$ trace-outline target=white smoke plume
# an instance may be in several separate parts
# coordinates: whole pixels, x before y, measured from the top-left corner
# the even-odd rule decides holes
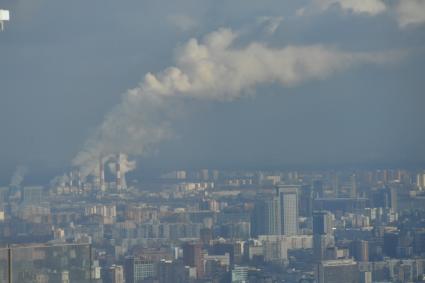
[[[264,26],[264,29],[267,35],[273,35],[279,27],[284,19],[282,16],[276,17],[264,16],[258,18],[257,21],[259,24]]]
[[[67,174],[63,174],[62,176],[57,176],[53,179],[50,182],[50,187],[64,187],[69,183],[71,179],[70,178]]]
[[[175,107],[186,98],[222,101],[230,101],[252,91],[258,84],[278,83],[284,86],[293,86],[309,80],[322,79],[332,74],[360,64],[370,63],[375,64],[385,63],[394,54],[344,52],[335,48],[321,45],[301,46],[288,46],[281,48],[272,48],[261,42],[253,42],[243,47],[234,47],[238,34],[229,29],[221,29],[208,35],[201,41],[192,38],[176,52],[176,65],[156,74],[148,73],[138,87],[130,90],[122,96],[122,102],[109,113],[97,131],[88,141],[85,147],[73,160],[74,165],[80,167],[83,176],[93,173],[98,163],[99,157],[123,152],[133,156],[141,155],[148,149],[165,139],[171,137],[171,123]],[[135,164],[131,163],[128,170],[134,168]]]
[[[404,28],[408,26],[415,26],[420,25],[425,23],[425,0],[400,0],[396,8],[397,17],[398,21],[400,27]]]
[[[17,167],[11,178],[10,185],[12,187],[19,187],[23,181],[25,176],[26,175],[28,171],[27,167],[23,166],[19,165],[21,166],[17,166]]]
[[[135,169],[136,167],[136,162],[134,161],[130,161],[128,158],[127,154],[119,154],[118,157],[119,155],[118,159],[117,157],[109,159],[108,166],[109,169],[111,173],[115,174],[117,171],[117,162],[120,166],[121,174],[125,174]]]
[[[339,7],[342,11],[346,12],[350,12],[356,14],[363,14],[371,16],[375,16],[386,11],[387,7],[384,1],[380,0],[312,0],[310,4],[302,8],[297,11],[297,15],[302,16],[308,14],[320,12],[324,12],[332,7]]]

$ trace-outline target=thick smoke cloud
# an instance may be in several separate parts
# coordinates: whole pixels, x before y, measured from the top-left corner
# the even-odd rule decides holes
[[[243,47],[234,47],[239,34],[227,29],[221,29],[208,35],[201,41],[191,39],[176,51],[176,65],[156,74],[148,73],[138,87],[130,90],[123,95],[122,102],[109,113],[95,134],[90,138],[85,147],[73,160],[74,165],[80,167],[84,176],[93,173],[98,165],[99,157],[124,153],[134,156],[141,155],[164,139],[172,137],[172,121],[179,105],[184,104],[185,98],[219,101],[231,101],[245,94],[251,93],[257,85],[273,83],[277,83],[287,87],[294,86],[309,80],[322,79],[332,74],[360,64],[370,63],[379,64],[387,62],[394,54],[344,52],[334,48],[320,45],[304,46],[288,46],[281,48],[272,48],[263,43],[253,42]]]
[[[338,7],[341,11],[346,12],[371,16],[376,16],[386,12],[394,17],[400,28],[404,28],[408,27],[421,25],[425,23],[425,0],[400,0],[392,2],[387,2],[380,0],[312,0],[308,5],[301,8],[297,11],[297,16],[303,16],[311,14],[320,13],[328,10],[334,7]]]
[[[306,13],[322,12],[330,8],[335,6],[339,7],[342,11],[346,12],[350,12],[358,14],[365,14],[373,16],[381,13],[387,10],[387,8],[384,2],[380,0],[313,0],[309,6],[299,9],[297,14],[302,15]]]
[[[404,28],[410,25],[414,25],[412,26],[423,24],[425,23],[425,0],[401,0],[397,6],[396,11],[398,18],[398,22],[400,27]]]

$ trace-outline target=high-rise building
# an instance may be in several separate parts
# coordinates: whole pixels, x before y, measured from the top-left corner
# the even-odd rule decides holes
[[[197,278],[201,278],[203,275],[203,265],[202,252],[202,248],[200,243],[185,243],[183,246],[183,261],[185,265],[192,267],[196,267],[196,270]]]
[[[351,243],[350,251],[355,260],[359,262],[365,262],[369,261],[369,249],[368,242],[363,240],[356,240]]]
[[[175,282],[175,278],[174,265],[172,261],[170,260],[162,260],[159,262],[158,269],[158,279],[160,283],[168,283]]]
[[[421,172],[417,174],[416,179],[416,184],[418,189],[420,190],[424,190],[425,188],[425,172]]]
[[[386,188],[385,197],[386,207],[391,209],[394,212],[396,212],[398,208],[398,198],[397,189],[394,187],[388,187]]]
[[[396,187],[388,186],[389,187],[384,187],[374,192],[372,196],[373,204],[376,207],[380,207],[384,208],[389,209],[393,212],[397,212],[398,206],[398,196],[397,189]]]
[[[334,234],[333,233],[333,218],[331,213],[326,211],[315,211],[313,214],[313,234],[330,235]]]
[[[383,241],[383,250],[384,254],[390,257],[397,257],[397,248],[399,245],[400,237],[399,233],[395,232],[388,232],[384,234]]]
[[[125,283],[137,283],[145,279],[150,278],[156,277],[156,267],[154,262],[139,258],[133,257],[128,257],[125,261],[124,271],[125,273]]]
[[[314,234],[316,235],[313,235],[313,257],[315,261],[315,262],[319,262],[325,259],[326,259],[327,243],[327,235],[318,234]]]
[[[348,259],[350,260],[345,259],[343,260],[334,260],[322,261],[316,264],[315,277],[317,283],[342,283],[340,282],[349,283],[359,283],[359,270],[357,264],[354,260]]]
[[[178,261],[164,260],[163,258],[158,264],[158,279],[159,283],[184,283],[189,282],[191,278],[197,275],[192,276],[191,271],[196,268],[185,267],[182,262]]]
[[[281,231],[280,206],[279,197],[273,197],[269,198],[263,199],[256,202],[252,217],[252,236],[265,235],[280,235]]]
[[[319,262],[325,259],[326,253],[326,249],[330,246],[333,241],[333,224],[332,213],[325,211],[317,211],[313,213],[313,253],[315,261]]]
[[[364,272],[360,272],[360,278],[359,283],[372,283],[372,272],[370,271],[362,271]]]
[[[298,220],[299,210],[298,206],[299,196],[299,186],[288,186],[285,185],[277,187],[277,195],[279,199],[280,207],[281,235],[298,235]]]
[[[248,267],[244,266],[237,266],[237,265],[232,269],[231,276],[231,282],[234,283],[243,283],[248,282]]]
[[[119,265],[113,265],[109,268],[110,278],[112,283],[124,283],[124,271],[123,266]]]
[[[312,186],[308,185],[305,185],[300,187],[299,201],[299,215],[302,217],[311,217],[313,210],[313,201],[314,195]]]
[[[323,198],[324,196],[324,185],[322,180],[314,180],[312,186],[312,187],[314,198]]]

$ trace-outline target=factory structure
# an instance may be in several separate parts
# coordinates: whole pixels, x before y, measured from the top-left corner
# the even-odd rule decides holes
[[[122,169],[122,165],[124,161],[123,154],[120,153],[115,156],[109,158],[99,157],[99,166],[97,174],[96,172],[97,182],[99,190],[104,191],[107,189],[115,189],[119,191],[127,188],[126,183],[125,177],[125,173]],[[108,163],[110,170],[112,174],[112,181],[107,182],[105,178],[105,164]]]
[[[82,193],[90,191],[95,192],[104,192],[109,191],[114,192],[119,192],[127,189],[127,185],[125,175],[125,162],[127,162],[126,156],[123,154],[117,154],[115,155],[111,155],[107,157],[99,156],[98,164],[91,174],[90,176],[84,177],[79,169],[72,170],[69,174],[65,174],[57,183],[56,188],[59,193]]]

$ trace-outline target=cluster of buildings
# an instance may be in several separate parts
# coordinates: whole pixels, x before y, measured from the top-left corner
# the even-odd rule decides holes
[[[153,282],[163,283],[180,282],[312,282],[320,283],[347,282],[357,283],[388,282],[425,282],[425,171],[392,170],[256,172],[207,170],[191,171],[181,170],[167,173],[155,178],[127,182],[118,162],[109,175],[104,173],[103,163],[93,178],[84,180],[74,172],[52,186],[12,186],[0,188],[0,241],[4,246],[0,259],[10,265],[14,278],[31,278],[20,282],[81,282],[128,283]],[[26,247],[25,261],[18,263],[9,257]],[[0,270],[0,278],[6,280],[8,268]],[[74,247],[85,247],[86,252],[80,253]]]

